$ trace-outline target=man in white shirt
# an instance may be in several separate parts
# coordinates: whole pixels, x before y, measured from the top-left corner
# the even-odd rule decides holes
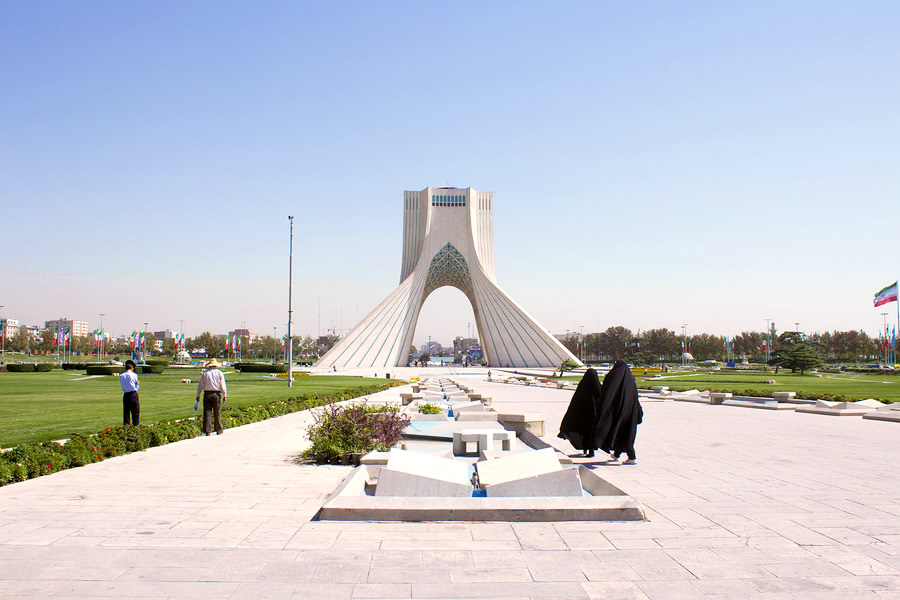
[[[132,424],[136,426],[139,425],[139,419],[140,407],[138,391],[139,387],[139,383],[137,375],[134,370],[136,364],[130,359],[125,362],[126,371],[120,375],[120,383],[123,394],[123,415],[124,425]]]
[[[199,404],[202,393],[204,410],[203,421],[203,430],[206,436],[210,435],[212,427],[211,418],[213,418],[215,431],[220,435],[224,431],[221,423],[220,410],[221,404],[226,401],[227,391],[224,375],[218,368],[217,360],[213,358],[206,363],[206,368],[198,385],[196,399]]]

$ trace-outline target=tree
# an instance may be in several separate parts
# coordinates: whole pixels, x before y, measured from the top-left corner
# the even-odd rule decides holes
[[[15,334],[6,341],[6,348],[14,352],[25,352],[26,348],[33,344],[33,340],[27,333],[24,327],[20,327]]]
[[[601,358],[611,361],[625,356],[626,348],[626,341],[633,337],[632,332],[628,329],[622,326],[613,326],[599,334],[599,346]]]
[[[680,341],[674,332],[665,328],[647,330],[642,337],[642,349],[658,361],[666,360],[677,359],[680,351]]]
[[[149,332],[145,332],[144,337],[145,343],[144,348],[145,354],[149,355],[156,350],[156,342],[157,338],[153,333],[148,331]]]
[[[569,359],[565,359],[560,365],[559,369],[560,371],[560,376],[561,378],[566,370],[572,371],[580,366],[578,363]]]
[[[194,348],[204,348],[210,357],[218,357],[224,352],[225,346],[225,336],[211,334],[209,330],[190,340]]]
[[[162,351],[163,354],[169,356],[174,356],[176,352],[175,342],[174,338],[170,337],[163,340]]]
[[[690,352],[695,360],[716,360],[721,359],[724,341],[723,337],[703,333],[691,336],[689,340],[690,348]]]
[[[769,363],[786,368],[790,368],[793,373],[799,370],[801,375],[807,370],[820,366],[821,361],[816,351],[815,343],[804,337],[802,333],[789,331],[781,334],[776,340],[774,352],[771,356]]]

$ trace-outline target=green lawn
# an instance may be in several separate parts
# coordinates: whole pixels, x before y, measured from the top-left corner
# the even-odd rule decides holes
[[[87,378],[82,371],[55,371],[47,373],[18,373],[0,372],[0,447],[8,447],[24,442],[62,439],[75,432],[93,433],[107,426],[122,424],[122,395],[117,376]],[[386,382],[388,380],[343,376],[295,376],[293,388],[288,388],[285,378],[274,379],[262,374],[243,374],[226,372],[228,391],[228,406],[254,405],[311,393],[327,392]],[[193,408],[200,369],[157,375],[140,375],[141,423],[149,423],[195,415]],[[183,378],[192,379],[192,384],[181,383]]]
[[[840,394],[855,399],[875,398],[891,402],[900,401],[900,376],[852,373],[831,374],[827,373],[802,375],[789,373],[755,372],[751,373],[731,372],[700,372],[682,371],[663,374],[660,379],[645,378],[640,375],[640,368],[633,369],[638,384],[668,386],[672,389],[688,389],[695,388],[701,390],[713,388],[737,392],[744,390],[785,391]],[[579,380],[579,376],[567,376],[566,379]],[[766,379],[776,381],[775,385],[765,383]]]

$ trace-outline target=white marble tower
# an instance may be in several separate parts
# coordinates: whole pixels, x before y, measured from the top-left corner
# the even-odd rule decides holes
[[[429,188],[419,191],[406,191],[403,196],[404,208],[403,246],[400,285],[380,304],[318,361],[316,367],[389,367],[406,365],[420,311],[428,295],[437,288],[450,285],[463,292],[471,303],[484,355],[491,367],[557,367],[565,358],[579,362],[567,349],[497,285],[494,266],[493,235],[493,193],[466,188]]]

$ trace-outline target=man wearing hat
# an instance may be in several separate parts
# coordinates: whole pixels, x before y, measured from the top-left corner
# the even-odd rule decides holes
[[[126,371],[120,375],[120,383],[123,394],[123,415],[124,425],[132,424],[136,426],[139,425],[139,420],[140,406],[138,393],[139,385],[137,374],[135,372],[135,362],[130,359],[125,362]]]
[[[213,416],[215,431],[219,434],[223,433],[220,414],[220,405],[226,401],[227,391],[224,375],[218,368],[217,360],[213,358],[206,363],[206,369],[202,375],[197,390],[196,402],[199,403],[202,393],[203,399],[203,430],[206,436],[210,435],[212,427],[211,418]]]

